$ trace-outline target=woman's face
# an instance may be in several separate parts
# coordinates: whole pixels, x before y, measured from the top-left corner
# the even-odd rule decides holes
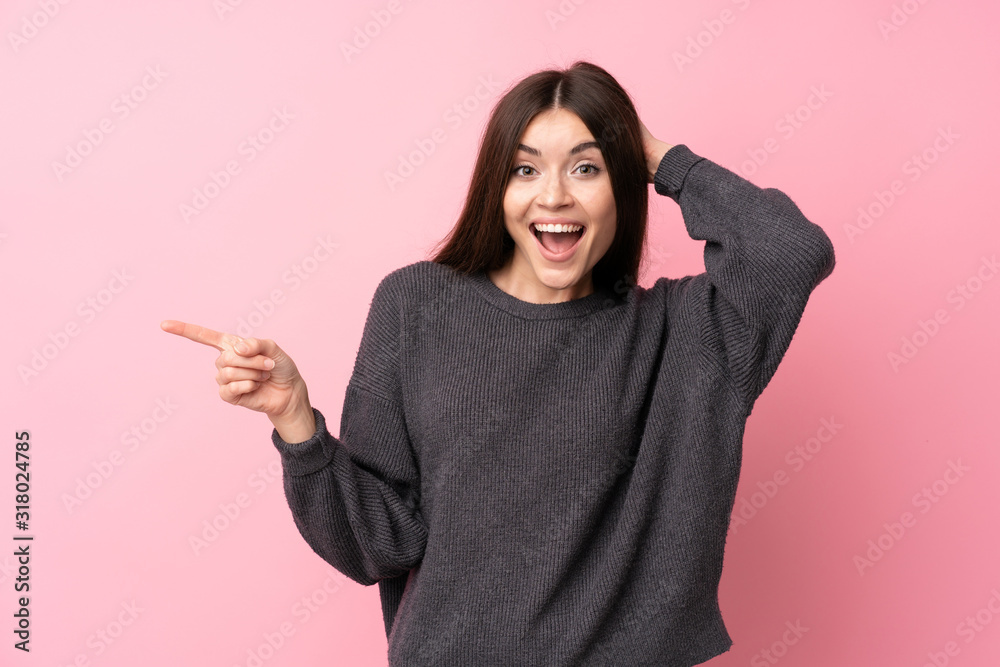
[[[616,208],[610,180],[603,156],[588,128],[574,112],[563,109],[541,111],[526,127],[515,155],[515,166],[509,176],[503,203],[506,229],[516,244],[511,262],[490,276],[500,288],[525,301],[540,303],[567,301],[593,293],[592,269],[611,246],[616,227]]]

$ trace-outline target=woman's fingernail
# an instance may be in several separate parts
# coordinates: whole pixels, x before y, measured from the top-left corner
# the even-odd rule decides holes
[[[235,345],[235,350],[240,353],[244,354],[248,351],[248,347],[243,343],[239,343]]]
[[[274,367],[275,363],[272,359],[266,359],[264,363],[265,368],[267,369],[271,369]]]

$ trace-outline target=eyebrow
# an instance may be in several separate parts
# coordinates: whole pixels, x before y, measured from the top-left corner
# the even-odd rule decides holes
[[[595,141],[589,141],[579,144],[570,150],[570,155],[574,155],[590,148],[596,148],[600,150],[599,144]],[[523,144],[518,144],[518,149],[535,156],[541,156],[541,152],[537,149]]]

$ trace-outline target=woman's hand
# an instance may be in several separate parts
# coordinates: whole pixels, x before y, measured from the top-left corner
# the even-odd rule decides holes
[[[219,385],[219,395],[226,402],[267,414],[286,443],[301,442],[310,438],[315,430],[315,423],[305,383],[292,359],[271,339],[243,338],[232,334],[219,332],[196,325],[173,320],[163,320],[160,325],[163,330],[218,349],[220,353],[215,363],[218,370],[216,380]]]
[[[643,122],[640,119],[645,154],[647,163],[648,179],[647,183],[653,183],[655,174],[662,159],[666,152],[673,146],[664,142],[660,141],[653,137]]]

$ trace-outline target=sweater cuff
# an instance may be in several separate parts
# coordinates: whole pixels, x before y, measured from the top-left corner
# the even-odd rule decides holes
[[[673,146],[666,152],[661,161],[654,176],[654,189],[658,194],[668,196],[676,200],[683,186],[686,176],[693,165],[704,159],[693,153],[685,144],[678,144]]]
[[[284,441],[279,435],[276,428],[272,429],[271,440],[280,454],[283,468],[292,476],[301,476],[310,474],[319,470],[326,466],[333,457],[335,445],[327,430],[324,417],[318,409],[312,407],[316,425],[316,430],[309,440],[299,443],[291,444]]]

